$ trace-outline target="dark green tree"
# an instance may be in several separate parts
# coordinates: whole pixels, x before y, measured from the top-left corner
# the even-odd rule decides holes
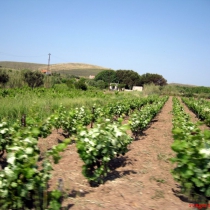
[[[96,87],[97,86],[97,82],[95,80],[91,79],[90,79],[88,80],[87,81],[87,85],[89,86]]]
[[[108,87],[108,83],[107,83],[102,80],[98,80],[96,83],[96,87],[100,89],[104,89]]]
[[[82,78],[80,80],[74,83],[74,85],[76,89],[80,89],[86,91],[88,89],[86,83],[85,84],[85,80],[86,79]]]
[[[117,70],[116,72],[117,82],[121,84],[125,84],[125,88],[127,88],[132,89],[132,88],[135,84],[136,86],[140,85],[140,75],[136,72],[132,70]]]
[[[94,80],[96,81],[101,80],[102,80],[107,83],[108,83],[108,84],[113,82],[117,82],[116,77],[116,71],[112,70],[105,70],[103,71],[102,71],[96,75]]]
[[[66,85],[67,85],[69,89],[74,89],[75,87],[76,79],[72,78],[73,79],[69,79],[66,81]]]
[[[156,85],[162,86],[167,85],[167,81],[162,75],[156,74],[147,73],[142,75],[141,74],[140,81],[141,81],[140,84],[142,85],[152,83]]]
[[[24,79],[25,82],[27,83],[29,87],[33,88],[42,86],[44,83],[44,76],[41,72],[35,71],[30,71],[28,70],[23,73]]]
[[[0,82],[4,87],[5,85],[9,80],[9,76],[6,72],[0,71]]]

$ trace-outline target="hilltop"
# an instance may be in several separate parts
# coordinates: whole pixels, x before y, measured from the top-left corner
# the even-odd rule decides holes
[[[80,63],[60,63],[58,64],[54,64],[50,65],[50,69],[52,73],[53,72],[64,74],[69,74],[78,76],[82,76],[86,77],[90,75],[95,75],[104,70],[110,69],[108,68],[95,65]],[[3,68],[15,70],[24,70],[22,69],[38,70],[47,69],[48,67],[49,66],[45,64],[33,63],[22,62],[4,61],[0,61],[0,67]]]
[[[176,86],[189,87],[199,87],[196,85],[188,84],[174,83],[170,83],[167,85]]]

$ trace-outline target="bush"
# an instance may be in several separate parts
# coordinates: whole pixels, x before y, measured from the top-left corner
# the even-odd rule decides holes
[[[41,72],[35,71],[36,72],[30,71],[26,71],[24,74],[24,80],[28,85],[28,86],[33,88],[38,87],[39,87],[44,84],[44,76]]]
[[[3,84],[4,87],[5,85],[9,80],[9,75],[5,72],[0,71],[0,83]]]
[[[160,88],[159,90],[160,86],[156,86],[156,85],[152,83],[150,84],[145,84],[143,88],[143,91],[144,95],[147,95],[160,94]]]
[[[74,89],[75,87],[74,83],[77,81],[75,79],[71,79],[66,81],[66,85],[67,85],[69,89]]]
[[[86,91],[87,90],[87,86],[83,80],[80,80],[74,84],[76,89],[80,89]]]

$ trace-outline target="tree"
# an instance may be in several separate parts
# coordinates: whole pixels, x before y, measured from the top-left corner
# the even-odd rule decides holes
[[[87,89],[87,85],[85,83],[85,79],[83,78],[82,77],[79,81],[74,84],[74,85],[76,89],[80,89],[86,91]]]
[[[33,88],[38,87],[39,87],[44,84],[44,76],[41,72],[35,71],[28,71],[28,70],[24,72],[23,77],[24,75],[24,80],[28,85],[28,86]]]
[[[94,79],[95,81],[102,80],[107,83],[117,82],[116,81],[116,71],[112,70],[105,70],[101,72],[96,75]]]
[[[66,81],[66,85],[67,85],[69,89],[74,89],[75,87],[74,83],[75,84],[76,83],[76,79],[72,79],[74,78],[70,79]]]
[[[156,74],[147,73],[142,75],[141,74],[140,81],[141,81],[140,84],[142,85],[146,84],[153,83],[156,85],[162,86],[167,85],[167,81],[162,75]]]
[[[133,89],[131,88],[135,85],[140,85],[140,75],[136,72],[135,72],[132,70],[117,70],[116,73],[117,82],[119,82],[121,84],[125,84],[125,88]]]
[[[9,80],[9,76],[6,72],[0,71],[0,83],[3,84],[4,87],[5,85]]]
[[[104,88],[108,87],[107,83],[102,80],[98,80],[96,83],[96,87],[100,89],[106,89]]]

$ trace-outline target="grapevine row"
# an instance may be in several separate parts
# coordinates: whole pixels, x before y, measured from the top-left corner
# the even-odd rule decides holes
[[[182,98],[182,101],[187,105],[189,109],[195,113],[199,119],[203,120],[206,124],[206,125],[210,126],[210,105],[209,101],[207,101],[203,99],[197,100],[193,98]]]
[[[78,136],[77,146],[79,155],[84,162],[83,169],[83,174],[88,180],[96,183],[103,182],[103,178],[108,175],[106,174],[110,171],[108,164],[110,160],[120,155],[124,155],[127,151],[127,146],[134,140],[125,132],[130,128],[134,132],[137,124],[135,124],[132,120],[136,121],[138,119],[131,117],[130,125],[122,125],[122,119],[119,118],[119,121],[111,123],[111,119],[106,119],[96,124],[93,129],[88,130],[86,129],[81,131]],[[169,97],[164,97],[158,102],[153,102],[152,104],[148,104],[139,111],[138,117],[141,118],[139,122],[144,121],[148,123],[144,123],[144,127],[139,123],[137,125],[141,127],[137,130],[142,130],[148,125],[151,120],[160,110],[168,98]],[[134,113],[132,116],[136,116]]]
[[[180,102],[177,98],[173,98],[173,131],[174,143],[172,144],[172,148],[176,153],[176,157],[172,158],[172,162],[176,163],[177,165],[175,169],[172,172],[174,179],[180,183],[182,188],[182,191],[193,197],[200,196],[204,199],[202,202],[206,202],[206,199],[210,197],[210,166],[209,162],[210,158],[210,130],[201,131],[196,123],[192,123],[188,114],[185,113],[183,107]]]

